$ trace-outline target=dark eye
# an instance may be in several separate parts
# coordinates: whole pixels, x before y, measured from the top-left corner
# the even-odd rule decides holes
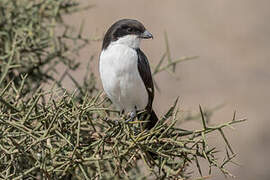
[[[127,30],[127,32],[133,32],[133,29],[130,27],[128,27]]]

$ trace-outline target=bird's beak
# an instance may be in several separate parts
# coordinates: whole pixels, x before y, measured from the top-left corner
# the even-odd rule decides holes
[[[147,39],[152,38],[153,40],[153,36],[149,31],[145,30],[140,36],[140,38]]]

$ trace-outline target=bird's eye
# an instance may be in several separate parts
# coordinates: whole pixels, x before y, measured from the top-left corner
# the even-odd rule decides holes
[[[128,27],[127,30],[127,32],[132,32],[134,30],[132,28]]]

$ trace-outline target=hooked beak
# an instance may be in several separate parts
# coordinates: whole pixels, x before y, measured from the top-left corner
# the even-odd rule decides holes
[[[140,38],[147,39],[152,38],[153,40],[153,36],[149,31],[145,30],[140,36]]]

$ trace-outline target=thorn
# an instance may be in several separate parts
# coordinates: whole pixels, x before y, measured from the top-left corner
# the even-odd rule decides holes
[[[207,129],[207,127],[205,119],[201,105],[199,105],[199,107],[201,115],[203,125],[204,129]]]

